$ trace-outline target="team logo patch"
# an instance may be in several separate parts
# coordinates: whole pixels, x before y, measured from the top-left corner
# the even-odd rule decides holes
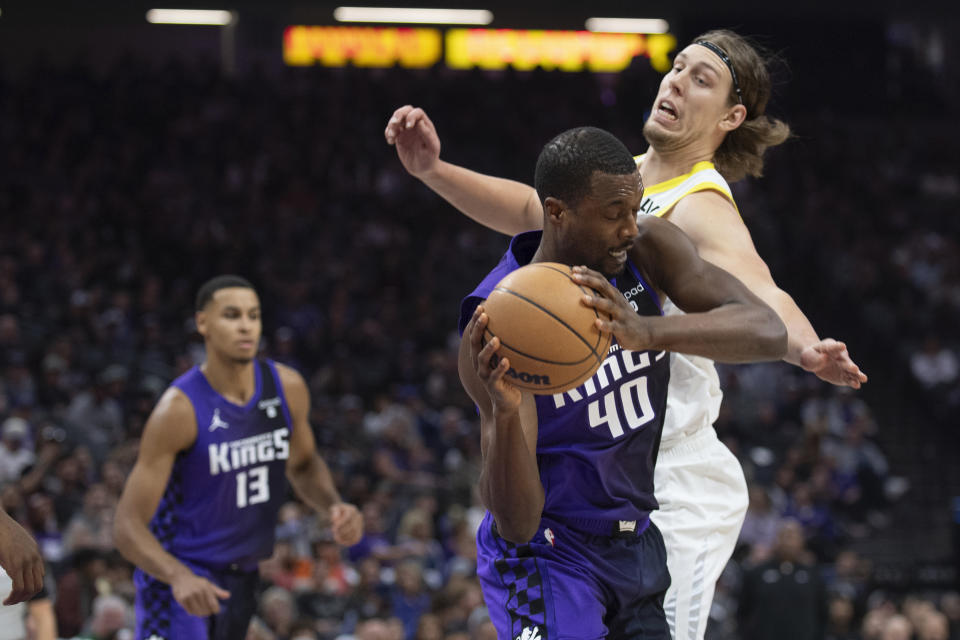
[[[258,409],[265,411],[268,418],[273,419],[278,415],[278,410],[277,410],[281,403],[280,397],[273,397],[275,398],[265,399],[258,402]]]

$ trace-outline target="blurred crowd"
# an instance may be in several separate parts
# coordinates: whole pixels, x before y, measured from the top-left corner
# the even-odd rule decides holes
[[[211,65],[126,59],[106,73],[39,65],[28,73],[0,77],[0,383],[0,503],[37,538],[49,568],[47,590],[62,638],[127,639],[131,626],[132,568],[112,547],[113,510],[136,455],[138,435],[157,397],[171,380],[204,358],[192,325],[192,298],[198,285],[216,273],[240,273],[257,284],[264,307],[263,354],[299,369],[311,385],[313,429],[345,499],[363,508],[367,532],[359,545],[343,550],[331,541],[324,521],[292,499],[281,511],[275,555],[263,563],[259,612],[248,637],[257,640],[494,640],[475,574],[474,532],[484,512],[473,489],[479,468],[479,424],[455,371],[457,304],[502,253],[506,239],[465,220],[403,171],[381,134],[393,108],[413,100],[429,109],[444,142],[443,157],[485,171],[530,182],[540,145],[560,130],[585,123],[607,127],[641,152],[640,122],[658,80],[651,70],[636,67],[618,77],[577,74],[319,70],[256,71],[228,80]],[[876,385],[885,383],[884,366],[909,371],[916,410],[945,425],[960,402],[955,324],[960,306],[960,267],[955,212],[960,187],[937,129],[806,114],[797,121],[797,140],[774,152],[766,179],[735,186],[740,207],[775,275],[825,334],[845,339]],[[738,552],[719,586],[708,638],[960,639],[960,596],[953,592],[892,594],[872,588],[871,562],[850,545],[890,525],[892,507],[910,488],[881,445],[883,429],[896,429],[857,392],[835,389],[783,364],[720,368],[726,397],[717,430],[744,464],[752,497]]]

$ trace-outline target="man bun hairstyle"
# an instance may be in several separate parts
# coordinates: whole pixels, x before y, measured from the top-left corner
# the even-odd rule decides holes
[[[596,172],[614,175],[627,175],[637,170],[636,163],[626,146],[613,134],[595,127],[579,127],[562,132],[551,140],[543,147],[536,164],[534,184],[542,204],[549,197],[555,197],[572,206],[578,203],[590,191],[592,175]]]
[[[771,95],[771,80],[768,65],[773,56],[758,46],[732,31],[722,29],[709,31],[695,38],[693,42],[708,42],[721,49],[728,57],[735,70],[738,83],[741,91],[740,98],[746,109],[746,119],[738,128],[728,133],[714,155],[714,163],[718,171],[731,183],[748,176],[762,177],[764,160],[763,155],[767,148],[781,144],[792,135],[790,128],[785,122],[765,115],[765,110]],[[731,106],[740,102],[732,88],[728,99]]]
[[[221,289],[230,288],[246,288],[256,291],[255,287],[249,281],[242,277],[237,275],[225,274],[212,278],[202,285],[198,291],[195,304],[195,310],[199,312],[203,310],[213,298],[214,294]]]

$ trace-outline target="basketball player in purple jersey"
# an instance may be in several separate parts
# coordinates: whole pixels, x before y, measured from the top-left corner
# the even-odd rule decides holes
[[[292,369],[268,360],[256,360],[261,332],[260,301],[251,283],[236,276],[217,276],[199,289],[196,306],[196,324],[206,346],[206,361],[177,379],[160,399],[144,428],[138,460],[127,482],[115,516],[115,540],[120,553],[136,565],[137,640],[236,640],[244,638],[256,604],[258,562],[272,554],[278,509],[287,498],[287,479],[302,499],[318,511],[329,515],[335,541],[346,546],[358,543],[364,526],[357,507],[342,502],[325,463],[318,455],[309,422],[309,392],[301,376]]]
[[[650,144],[645,154],[635,157],[646,187],[639,214],[668,218],[688,235],[703,258],[731,273],[778,313],[788,329],[788,350],[783,359],[833,384],[858,388],[868,379],[851,359],[844,343],[828,338],[822,340],[790,295],[779,288],[754,246],[728,184],[747,175],[761,176],[766,149],[782,143],[789,136],[789,126],[765,113],[772,86],[762,52],[736,33],[720,29],[699,35],[676,56],[672,70],[664,76],[642,132]],[[674,353],[671,357],[672,377],[655,481],[659,509],[652,515],[665,537],[672,583],[664,605],[675,640],[703,640],[716,582],[734,550],[747,507],[747,484],[738,460],[717,437],[712,425],[718,417],[722,398],[718,374],[710,359]],[[542,225],[543,211],[535,190],[527,185],[474,172],[440,160],[440,140],[432,123],[423,110],[408,105],[395,110],[384,132],[407,170],[465,214],[490,227],[510,235]],[[668,299],[663,306],[667,314],[680,313]]]
[[[544,146],[537,163],[534,183],[544,211],[543,230],[516,235],[501,262],[462,303],[459,327],[462,334],[458,369],[464,386],[480,410],[483,460],[478,488],[488,512],[478,532],[478,572],[489,611],[500,639],[543,640],[554,638],[671,638],[662,600],[670,582],[663,538],[648,516],[658,506],[653,493],[653,475],[667,399],[671,350],[735,362],[781,359],[787,347],[786,329],[775,313],[732,276],[700,258],[689,239],[673,224],[651,217],[636,219],[644,189],[630,151],[616,138],[603,130],[586,127],[565,131]],[[597,373],[583,385],[561,394],[534,396],[509,384],[509,358],[497,358],[498,337],[482,344],[487,319],[482,303],[503,276],[525,264],[546,261],[576,265],[574,279],[601,294],[584,298],[584,304],[609,314],[610,321],[596,320],[599,330],[613,334],[612,347]],[[687,314],[665,318],[660,306],[666,295]]]

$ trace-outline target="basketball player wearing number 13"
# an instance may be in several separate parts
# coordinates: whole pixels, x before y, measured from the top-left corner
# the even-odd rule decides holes
[[[462,336],[458,366],[463,386],[480,408],[482,460],[479,490],[488,512],[477,534],[478,570],[486,603],[500,639],[671,638],[662,603],[669,582],[663,538],[648,516],[657,506],[653,493],[653,474],[666,405],[670,366],[666,351],[690,353],[730,362],[776,360],[786,352],[786,328],[774,312],[726,272],[702,260],[687,237],[672,224],[655,218],[636,219],[644,189],[633,157],[619,140],[603,130],[587,127],[566,131],[549,142],[538,157],[535,186],[543,208],[543,230],[515,236],[501,262],[462,303],[459,326]],[[581,386],[553,396],[524,394],[504,377],[510,366],[508,357],[494,358],[500,345],[498,337],[481,344],[488,318],[482,304],[500,279],[522,265],[538,262],[557,262],[574,266],[574,280],[600,294],[585,297],[584,303],[610,316],[609,321],[597,320],[600,331],[613,334],[614,341],[598,372]],[[664,318],[660,306],[665,294],[687,314]],[[635,293],[628,302],[623,292]]]
[[[250,282],[235,276],[219,276],[206,283],[197,294],[196,321],[206,347],[206,361],[178,378],[160,399],[144,428],[138,459],[124,489],[115,517],[115,538],[119,551],[136,566],[136,640],[235,640],[244,638],[257,601],[258,561],[272,554],[277,511],[287,497],[287,478],[302,499],[319,512],[329,514],[334,540],[347,546],[359,541],[364,526],[357,507],[341,502],[326,464],[318,455],[308,419],[310,398],[302,377],[289,367],[256,359],[261,333],[260,301]]]

